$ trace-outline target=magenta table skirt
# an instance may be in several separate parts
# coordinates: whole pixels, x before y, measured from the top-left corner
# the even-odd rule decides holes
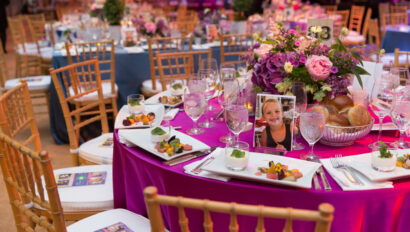
[[[404,180],[394,181],[394,189],[390,189],[344,192],[328,174],[327,175],[333,191],[297,189],[233,179],[228,182],[224,182],[192,176],[184,173],[183,166],[192,161],[171,167],[162,164],[162,160],[139,148],[129,148],[119,142],[117,131],[114,131],[114,159],[113,164],[114,186],[114,204],[116,208],[125,208],[139,214],[146,215],[147,213],[143,196],[143,189],[148,186],[156,186],[160,194],[207,199],[221,201],[281,207],[290,207],[316,210],[319,204],[325,202],[331,203],[335,208],[334,220],[332,226],[332,231],[372,231],[409,231],[410,207],[410,180]],[[331,157],[336,154],[351,155],[369,152],[367,145],[377,138],[377,133],[373,133],[347,147],[330,147],[317,144],[314,150],[323,157]],[[225,146],[217,140],[222,135],[226,134],[228,130],[224,122],[218,122],[216,128],[206,129],[204,134],[195,137],[210,146]],[[170,207],[163,207],[164,220],[168,228],[173,232],[179,231],[177,211]],[[194,210],[187,210],[191,231],[202,231],[202,213]],[[228,231],[229,218],[225,215],[214,213],[212,215],[215,231]],[[182,126],[182,132],[192,127],[193,123],[187,115],[182,112],[171,122],[175,126]],[[239,217],[240,225],[240,231],[254,231],[257,219],[249,217]],[[266,231],[281,231],[285,222],[281,220],[265,219]],[[293,223],[293,231],[313,231],[314,223],[297,221]],[[252,144],[252,130],[241,134],[240,139]],[[397,139],[396,132],[385,132],[384,141],[390,141]],[[285,156],[296,157],[300,156],[301,151],[293,151]]]

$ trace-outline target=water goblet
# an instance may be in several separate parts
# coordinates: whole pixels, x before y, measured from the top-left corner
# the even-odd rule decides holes
[[[206,80],[206,88],[204,94],[205,98],[209,106],[209,100],[214,96],[216,88],[216,80],[217,82],[216,76],[214,70],[210,69],[200,69],[198,75],[200,79],[202,79]],[[215,126],[215,124],[211,122],[210,121],[209,116],[209,112],[210,108],[208,106],[205,111],[205,121],[199,124],[200,127],[205,128],[211,128]]]
[[[301,159],[317,162],[319,158],[313,151],[313,148],[315,143],[320,140],[324,133],[325,123],[325,118],[324,114],[320,113],[312,112],[305,112],[300,115],[300,121],[299,125],[301,133],[304,139],[308,142],[310,149],[309,153],[301,155]]]
[[[392,110],[390,114],[392,121],[396,125],[400,132],[400,136],[399,141],[394,142],[390,145],[398,149],[406,149],[410,147],[408,142],[404,141],[404,134],[410,126],[410,86],[406,86],[401,88],[395,92]]]
[[[248,108],[243,104],[241,104],[237,102],[233,103],[230,103],[225,106],[225,120],[226,124],[231,132],[235,135],[235,139],[233,141],[234,144],[238,143],[239,139],[239,134],[245,129],[248,122]]]
[[[144,96],[141,94],[132,94],[127,96],[127,101],[128,109],[131,114],[142,113],[145,107],[144,100]]]
[[[209,75],[211,75],[211,78],[208,80],[212,81],[208,84],[215,85],[216,88],[217,87],[216,84],[218,82],[219,78],[219,72],[217,60],[214,58],[204,58],[203,60],[202,58],[199,68],[199,70],[209,70]],[[211,110],[216,110],[217,108],[210,104],[208,104],[208,110],[213,111]]]
[[[306,111],[307,105],[307,95],[305,85],[303,82],[295,82],[293,83],[292,84],[292,93],[296,98],[295,107],[296,105],[293,116],[294,117],[293,136],[293,142],[292,149],[295,150],[300,150],[304,148],[304,146],[296,141],[296,122],[300,114]]]
[[[185,89],[184,92],[184,109],[186,114],[193,120],[194,124],[193,128],[187,130],[187,133],[191,135],[197,135],[202,133],[205,131],[202,129],[197,127],[197,122],[201,115],[203,114],[206,107],[206,103],[205,101],[204,94],[200,92],[189,92],[189,90]]]

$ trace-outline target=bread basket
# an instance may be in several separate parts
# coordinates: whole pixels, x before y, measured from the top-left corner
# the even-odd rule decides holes
[[[321,137],[320,143],[331,146],[348,146],[353,144],[355,140],[359,139],[365,136],[370,132],[372,128],[374,123],[373,117],[368,125],[360,126],[341,126],[325,125],[324,133],[322,139]]]

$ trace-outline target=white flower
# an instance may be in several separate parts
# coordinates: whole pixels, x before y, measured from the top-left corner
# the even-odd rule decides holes
[[[262,43],[259,48],[255,49],[254,51],[259,57],[264,58],[270,51],[273,47],[271,44],[268,44]]]
[[[382,57],[385,55],[385,49],[381,49],[379,53],[379,56]]]
[[[322,27],[320,26],[315,26],[311,28],[311,31],[315,33],[321,33],[322,31]]]
[[[293,65],[289,62],[285,62],[284,69],[286,73],[291,73],[293,70]]]
[[[349,32],[348,28],[344,27],[341,29],[341,35],[343,36],[347,36]]]

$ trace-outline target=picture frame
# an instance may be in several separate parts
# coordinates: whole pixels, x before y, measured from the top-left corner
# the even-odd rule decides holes
[[[295,104],[296,96],[276,95],[265,93],[259,93],[256,98],[255,121],[253,140],[253,146],[259,150],[264,149],[270,150],[291,151],[293,143],[293,132]]]

